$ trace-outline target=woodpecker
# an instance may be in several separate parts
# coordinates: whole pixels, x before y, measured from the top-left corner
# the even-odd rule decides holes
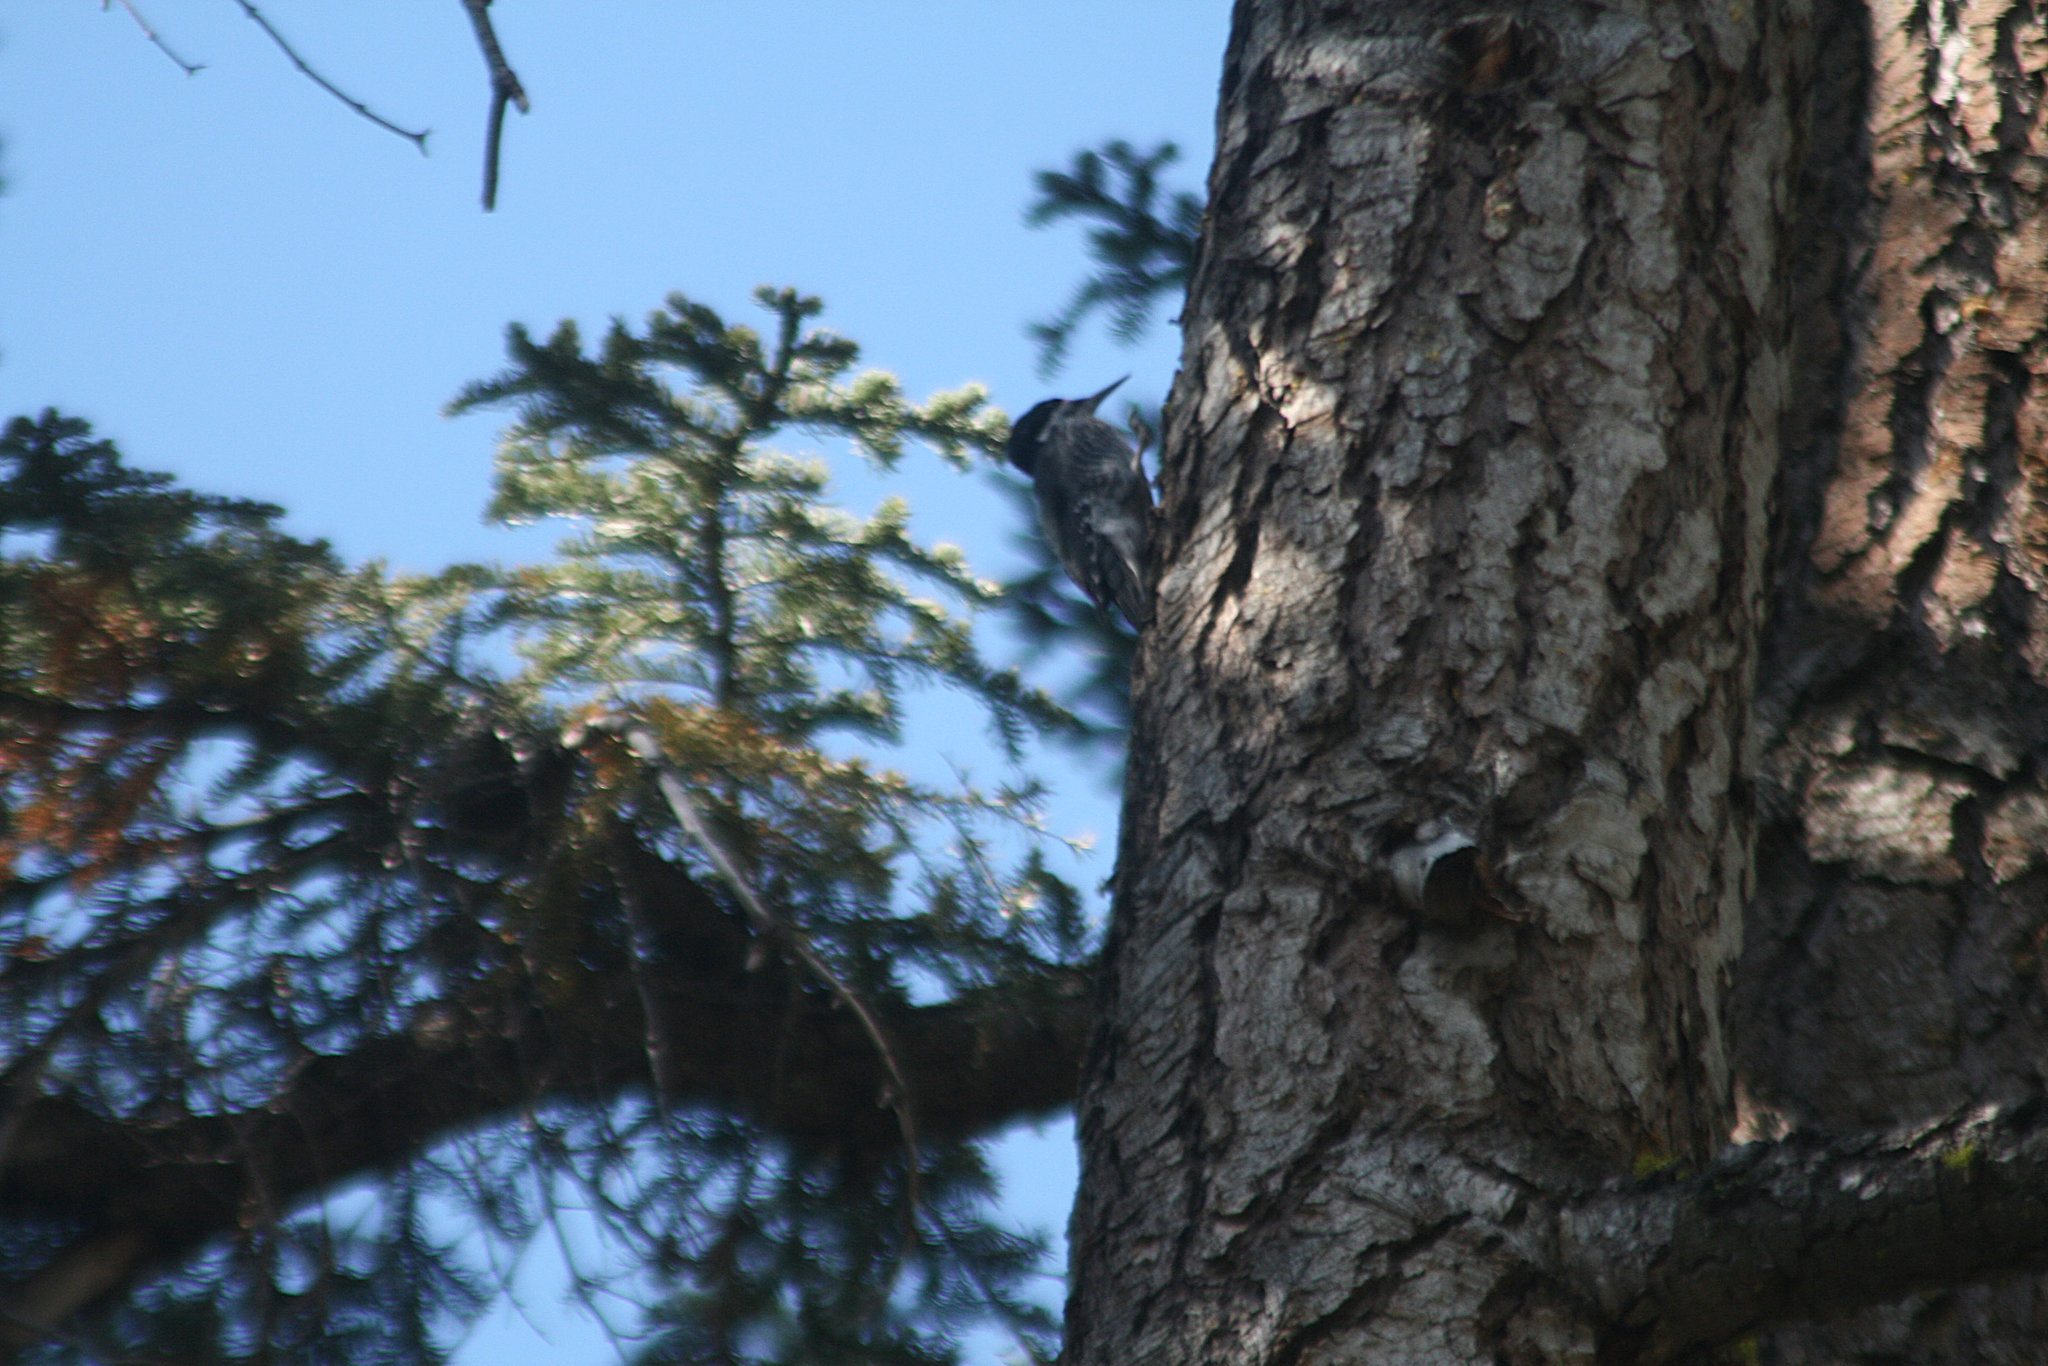
[[[1139,454],[1115,427],[1096,415],[1097,406],[1129,376],[1087,398],[1049,399],[1036,404],[1014,425],[1005,451],[1010,462],[1032,479],[1042,532],[1067,575],[1104,611],[1113,602],[1133,627],[1142,629],[1150,619],[1150,603],[1143,572],[1152,501]]]

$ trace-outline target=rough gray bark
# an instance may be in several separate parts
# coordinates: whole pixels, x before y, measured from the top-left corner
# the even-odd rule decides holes
[[[1925,5],[1879,0],[1823,8],[1808,166],[1795,212],[1817,228],[1794,263],[1803,321],[1797,390],[1809,396],[1788,427],[1775,624],[1760,684],[1762,834],[1758,884],[1732,1021],[1762,1132],[1782,1119],[1839,1129],[1909,1123],[1969,1103],[2040,1093],[2048,1054],[2040,937],[2048,921],[2048,792],[2048,523],[2048,399],[2040,382],[2048,291],[2048,138],[2043,125],[2048,39],[2041,5],[2007,1]],[[1765,1338],[1761,1359],[1789,1363],[2048,1360],[2048,1287],[2025,1276],[1913,1298],[1833,1326]]]
[[[1696,1180],[1628,1186],[1566,1207],[1531,1256],[1601,1315],[1603,1360],[1665,1361],[1727,1342],[1768,1324],[1831,1316],[1907,1286],[1945,1284],[2048,1262],[2048,1133],[2038,1104],[2003,1113],[1969,1114],[1908,1133],[1825,1139],[1811,1134],[1739,1147]],[[1809,1328],[1767,1336],[1758,1351],[1777,1359],[1787,1343],[1817,1344],[1846,1330]],[[2030,1359],[2022,1341],[2006,1336],[2007,1359]],[[1984,1354],[1951,1354],[1940,1359],[1982,1362]]]
[[[1788,341],[1777,237],[1792,148],[1783,36],[1683,5],[1542,8],[1508,23],[1433,4],[1241,3],[1227,62],[1210,212],[1166,434],[1159,623],[1143,649],[1104,1034],[1080,1106],[1084,1164],[1069,1328],[1073,1361],[1482,1360],[1505,1338],[1565,1347],[1591,1338],[1578,1311],[1532,1287],[1506,1238],[1531,1192],[1568,1192],[1619,1170],[1712,1154],[1732,1117],[1722,1010],[1750,868],[1750,813],[1734,780],[1745,738]],[[1395,901],[1393,860],[1448,828],[1470,831],[1490,882],[1472,924],[1424,924]]]
[[[1732,1132],[1738,1044],[1767,1101],[1817,1121],[1892,1123],[2032,1075],[2017,1061],[2042,1035],[2012,996],[2007,1042],[1935,1085],[1923,1060],[1971,1026],[1914,1039],[1910,1083],[1861,1081],[1870,1058],[1977,980],[1943,936],[1980,905],[1972,955],[2028,946],[2042,918],[1999,887],[2033,877],[2037,725],[2013,670],[1929,671],[1929,659],[1996,657],[1987,615],[2045,662],[2037,504],[2021,489],[2029,410],[1989,395],[2027,391],[2021,360],[1970,362],[1944,391],[1924,352],[1971,314],[1977,332],[2031,339],[2041,316],[2039,281],[1999,305],[1950,283],[1859,317],[1845,302],[1922,281],[1936,225],[1953,234],[1932,278],[1982,282],[2042,253],[1998,198],[1951,185],[1960,208],[1871,224],[1868,185],[1904,167],[1861,164],[1864,72],[1914,83],[1852,5],[1531,4],[1503,13],[1449,4],[1239,0],[1226,68],[1211,200],[1164,450],[1157,623],[1139,657],[1129,792],[1101,1031],[1083,1082],[1069,1361],[1518,1362],[1657,1359],[1716,1340],[1678,1301],[1601,1289],[1679,1262],[1647,1229],[1657,1199],[1783,1207],[1788,1182],[1809,1181],[1811,1238],[1725,1307],[1725,1333],[2037,1257],[2044,1210],[1995,1198],[1940,1229],[1930,1266],[1863,1256],[1862,1234],[1911,1227],[1940,1162],[1908,1141],[1864,1154],[1863,1225],[1824,1219],[1825,1166],[1720,1166],[1669,1198],[1626,1186],[1630,1175],[1705,1162]],[[1977,65],[1946,29],[1937,50],[1962,132],[2006,148],[2037,106],[1974,95],[1970,80],[2040,70],[2013,52],[2033,8],[2006,4],[1881,11],[1909,48],[1929,10],[2006,45]],[[1469,842],[1451,895],[1403,900],[1419,856]],[[1831,917],[1840,952],[1873,923],[1863,975],[1812,981]],[[1727,1006],[1750,898],[1758,927],[1733,1046]],[[1841,1093],[1899,1091],[1858,1111],[1801,1099],[1823,1073]],[[2002,420],[2004,472],[1972,475],[1969,451]],[[1704,1217],[1726,1240],[1703,1251],[1739,1269],[1762,1251]],[[1843,388],[1876,355],[1893,357],[1885,393]],[[1574,1212],[1600,1207],[1603,1235],[1574,1241]],[[1921,965],[1947,990],[1913,996]],[[1770,837],[1755,859],[1756,794]]]

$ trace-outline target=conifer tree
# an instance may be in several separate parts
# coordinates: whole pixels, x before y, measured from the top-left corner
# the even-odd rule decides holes
[[[890,766],[913,691],[943,686],[978,706],[1010,759],[1068,716],[980,653],[968,613],[997,596],[952,550],[917,543],[900,500],[857,518],[827,505],[824,466],[777,450],[790,435],[845,440],[883,470],[918,443],[963,468],[1006,430],[974,388],[911,403],[792,291],[762,291],[763,334],[676,295],[638,331],[617,323],[590,355],[569,323],[543,343],[513,327],[508,369],[460,394],[457,408],[511,407],[491,515],[575,525],[556,561],[398,579],[280,534],[274,508],[198,496],[132,470],[74,419],[16,421],[0,448],[0,511],[12,551],[0,565],[0,740],[6,750],[0,913],[5,915],[4,1076],[6,1352],[59,1362],[138,1354],[193,1360],[436,1361],[491,1290],[487,1265],[450,1233],[469,1220],[513,1248],[566,1199],[589,1209],[651,1312],[640,1360],[948,1362],[965,1325],[992,1319],[1042,1355],[1052,1325],[1024,1291],[1043,1249],[991,1223],[980,1136],[1069,1096],[1086,1007],[1079,990],[1089,939],[1077,895],[1045,866],[1035,785],[1018,770],[992,786],[912,780]]]

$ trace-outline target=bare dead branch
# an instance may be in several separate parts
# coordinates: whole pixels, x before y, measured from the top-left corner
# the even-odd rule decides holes
[[[498,172],[498,163],[506,98],[500,93],[494,93],[487,125],[483,190],[480,198],[485,212],[494,211]]]
[[[515,103],[522,114],[530,112],[530,101],[517,75],[510,66],[497,39],[487,10],[492,0],[461,0],[473,26],[491,78],[492,101],[487,126],[482,204],[486,211],[494,210],[504,113],[507,103]]]
[[[118,0],[123,9],[129,14],[148,40],[184,71],[188,77],[206,68],[203,64],[189,62],[172,49],[140,12],[132,0]],[[110,7],[114,0],[102,0],[103,11]]]
[[[1966,1284],[1996,1273],[2048,1265],[2048,1103],[2037,1101],[2003,1110],[1981,1109],[1903,1133],[1827,1138],[1801,1135],[1743,1147],[1691,1179],[1604,1195],[1565,1211],[1558,1223],[1558,1266],[1564,1280],[1615,1322],[1640,1331],[1639,1361],[1663,1363],[1778,1323],[1819,1318],[1890,1301],[1913,1290]]]
[[[671,1050],[650,969],[655,955],[656,937],[638,886],[619,860],[614,858],[614,880],[630,929],[631,975],[645,1020],[645,1048],[656,1104],[665,1114],[674,1091]]]
[[[919,1163],[915,1117],[909,1084],[889,1036],[863,997],[851,989],[796,925],[770,911],[720,842],[713,835],[670,765],[655,736],[642,725],[628,724],[622,734],[631,752],[655,769],[660,790],[684,830],[705,853],[762,932],[784,943],[794,957],[854,1014],[883,1063],[891,1083],[887,1101],[895,1113],[905,1152],[908,1204],[913,1213],[918,1209]]]
[[[266,33],[302,74],[367,120],[414,143],[424,156],[427,151],[426,140],[432,130],[408,130],[384,118],[334,85],[311,66],[249,0],[236,0],[245,13]]]

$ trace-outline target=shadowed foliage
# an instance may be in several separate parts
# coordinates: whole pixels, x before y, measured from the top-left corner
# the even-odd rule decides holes
[[[463,391],[456,406],[511,408],[491,515],[572,526],[554,562],[395,578],[279,532],[274,507],[194,494],[132,469],[74,418],[15,421],[0,446],[0,1012],[14,1024],[0,1045],[0,1346],[42,1360],[435,1361],[491,1291],[490,1260],[452,1246],[466,1225],[516,1248],[566,1200],[590,1211],[633,1299],[654,1305],[640,1361],[950,1361],[966,1325],[993,1320],[1043,1355],[1052,1324],[1024,1293],[1043,1249],[992,1224],[980,1136],[1068,1101],[1086,1020],[1087,931],[1077,895],[1046,869],[1031,779],[920,781],[891,766],[913,692],[946,688],[980,711],[1012,766],[1036,734],[1072,728],[1064,711],[980,654],[966,614],[998,597],[952,550],[918,544],[896,499],[861,518],[826,505],[824,466],[774,449],[791,434],[847,442],[883,470],[920,444],[959,466],[999,445],[1006,425],[971,388],[912,404],[792,291],[761,291],[761,333],[676,295],[639,330],[615,323],[592,353],[568,323],[542,343],[513,327],[506,371]],[[610,722],[644,727],[775,924],[756,923]],[[898,1070],[833,994],[836,984],[871,1011]],[[914,1180],[894,1111],[917,1116]]]

